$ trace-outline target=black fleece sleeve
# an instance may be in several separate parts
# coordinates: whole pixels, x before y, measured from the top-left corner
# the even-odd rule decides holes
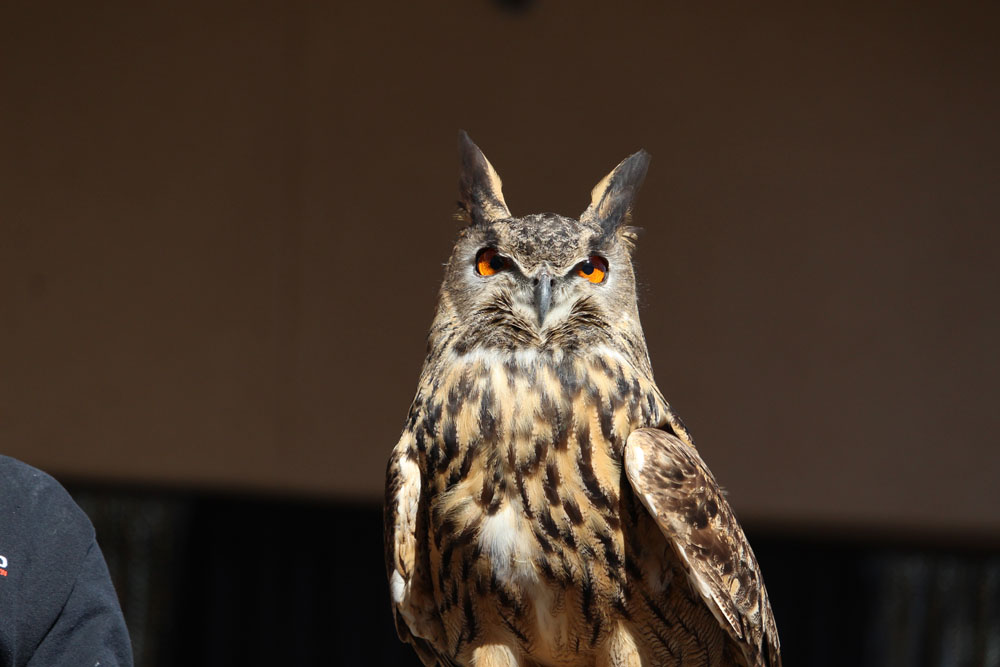
[[[93,667],[132,667],[131,645],[114,589],[90,521],[65,490],[49,475],[16,460],[0,456],[0,638],[0,667],[59,667],[66,665]]]

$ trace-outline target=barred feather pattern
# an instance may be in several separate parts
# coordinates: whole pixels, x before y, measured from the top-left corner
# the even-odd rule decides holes
[[[690,439],[655,386],[614,350],[583,356],[552,353],[472,353],[447,357],[427,373],[411,409],[400,454],[424,473],[416,541],[426,556],[424,616],[440,633],[430,637],[437,651],[458,664],[469,664],[476,645],[502,644],[515,647],[524,664],[569,665],[598,664],[620,626],[634,641],[643,665],[708,665],[741,664],[724,631],[687,580],[684,567],[622,477],[623,448],[628,434],[641,427],[664,428]]]

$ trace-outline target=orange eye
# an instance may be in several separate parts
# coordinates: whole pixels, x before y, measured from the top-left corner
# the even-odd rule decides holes
[[[484,248],[477,253],[476,262],[476,268],[478,273],[483,276],[491,276],[509,267],[509,260],[499,254],[495,248]]]
[[[577,274],[594,284],[602,283],[605,279],[608,267],[606,260],[599,256],[594,255],[577,265]]]

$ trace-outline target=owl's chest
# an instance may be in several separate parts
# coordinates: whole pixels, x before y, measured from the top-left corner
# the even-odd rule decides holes
[[[432,580],[444,610],[461,610],[466,594],[471,601],[479,594],[510,602],[516,610],[534,609],[537,623],[557,623],[551,610],[567,608],[560,590],[586,588],[594,600],[604,603],[618,594],[627,536],[622,524],[631,520],[623,516],[621,459],[625,438],[636,428],[663,424],[664,404],[653,384],[637,376],[626,363],[613,358],[583,359],[546,364],[471,364],[447,374],[427,400],[425,418],[416,431],[428,481],[428,531]]]

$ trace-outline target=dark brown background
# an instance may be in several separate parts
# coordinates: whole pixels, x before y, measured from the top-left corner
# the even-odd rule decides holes
[[[456,129],[466,127],[500,172],[512,211],[580,213],[594,184],[622,157],[643,146],[655,156],[635,220],[646,229],[638,256],[644,322],[659,383],[695,433],[701,450],[743,517],[761,523],[1000,536],[998,337],[1000,51],[994,12],[975,5],[881,10],[860,2],[836,7],[668,7],[666,3],[541,2],[517,12],[486,2],[355,4],[266,1],[137,5],[129,2],[36,4],[5,11],[0,42],[0,448],[63,478],[299,493],[371,501],[381,493],[384,465],[412,396],[439,282],[455,228]]]

